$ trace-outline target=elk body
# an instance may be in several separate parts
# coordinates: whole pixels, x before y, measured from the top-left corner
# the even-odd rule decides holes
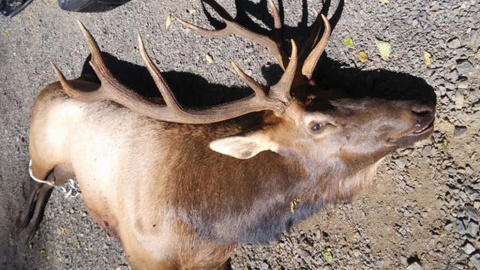
[[[317,38],[320,26],[299,53],[293,41],[289,59],[281,43],[249,31],[232,21],[226,21],[226,29],[210,32],[182,21],[187,26],[212,36],[238,34],[266,46],[275,54],[285,73],[276,85],[269,87],[261,86],[234,65],[240,77],[255,91],[245,99],[202,110],[183,108],[149,57],[140,38],[142,56],[163,97],[163,102],[152,102],[121,85],[113,77],[102,60],[99,48],[88,31],[82,26],[92,52],[91,64],[102,84],[83,78],[68,81],[55,66],[60,81],[49,85],[39,94],[34,105],[30,127],[31,175],[37,179],[46,179],[44,183],[32,182],[32,191],[27,207],[20,216],[19,225],[26,235],[32,235],[38,226],[53,185],[59,185],[73,176],[78,180],[84,203],[98,223],[121,241],[127,260],[133,269],[206,269],[227,268],[230,253],[238,243],[264,243],[272,240],[288,227],[318,211],[325,204],[349,198],[369,182],[382,158],[397,148],[410,145],[429,136],[433,130],[434,106],[415,101],[395,101],[371,98],[355,99],[342,98],[330,99],[322,96],[312,80],[313,70],[326,45],[330,32],[329,22],[321,15],[315,23],[324,22],[323,36]],[[276,31],[282,27],[276,8],[270,0]]]

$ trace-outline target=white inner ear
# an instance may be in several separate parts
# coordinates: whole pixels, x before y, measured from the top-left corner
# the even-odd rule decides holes
[[[239,159],[248,159],[253,157],[259,153],[263,151],[270,150],[276,152],[277,148],[278,148],[276,144],[268,139],[260,132],[255,132],[250,134],[241,136],[235,136],[219,139],[214,141],[210,143],[210,147],[213,151]]]

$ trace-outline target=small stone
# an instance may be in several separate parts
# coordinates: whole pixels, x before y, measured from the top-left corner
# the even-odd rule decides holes
[[[459,234],[464,235],[465,235],[466,231],[465,229],[465,225],[463,223],[461,219],[457,219],[456,222],[456,230]]]
[[[408,262],[407,258],[403,256],[400,256],[400,261],[402,265],[407,266]]]
[[[449,222],[445,225],[444,229],[447,231],[451,231],[453,226],[454,225],[450,222]]]
[[[423,267],[419,264],[416,262],[415,262],[411,264],[405,269],[410,270],[423,270]]]
[[[480,253],[479,255],[478,253],[470,257],[470,261],[474,266],[477,270],[480,270]]]
[[[475,69],[470,72],[467,76],[468,80],[474,83],[479,84],[480,84],[480,68],[478,65]],[[480,50],[479,51],[480,53]]]
[[[474,208],[476,209],[480,209],[480,201],[475,201],[474,204]]]
[[[454,131],[454,137],[457,137],[465,134],[467,130],[467,127],[465,126],[455,126]]]
[[[451,49],[455,49],[461,47],[461,43],[459,39],[458,38],[454,38],[447,41],[447,47]]]
[[[470,255],[471,254],[476,250],[475,247],[473,247],[470,243],[466,243],[462,248],[467,255]]]
[[[474,171],[473,171],[472,167],[468,164],[467,163],[465,170],[467,175],[472,175]]]
[[[424,156],[428,156],[432,154],[432,146],[428,145],[426,145],[422,150],[422,155]]]
[[[457,87],[458,89],[462,89],[464,90],[469,88],[469,82],[466,80],[461,81],[459,82]]]
[[[455,108],[457,109],[461,109],[463,107],[464,103],[464,97],[463,92],[459,91],[458,90],[455,94]]]
[[[359,257],[363,254],[357,249],[356,248],[353,252],[353,256],[358,257]]]
[[[115,269],[118,270],[129,270],[130,269],[128,265],[123,264],[119,266]]]
[[[402,159],[398,159],[394,161],[397,166],[401,169],[405,168],[406,164]]]
[[[457,63],[456,68],[460,75],[466,76],[473,68],[473,64],[466,60],[462,60]]]
[[[476,237],[478,233],[479,229],[479,225],[473,222],[470,222],[467,227],[466,232],[468,234],[472,237]]]

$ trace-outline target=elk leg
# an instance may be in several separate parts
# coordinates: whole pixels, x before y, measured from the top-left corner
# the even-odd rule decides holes
[[[52,191],[53,186],[45,184],[32,181],[30,188],[30,194],[27,203],[18,220],[17,223],[18,228],[21,230],[20,233],[25,239],[27,241],[32,237],[38,228],[41,221],[43,217],[46,205],[50,197]],[[48,175],[47,181],[53,180],[53,172]]]
[[[232,268],[231,263],[231,259],[229,258],[224,264],[217,269],[218,270],[231,270]]]

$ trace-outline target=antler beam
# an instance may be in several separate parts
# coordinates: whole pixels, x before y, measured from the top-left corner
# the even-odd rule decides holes
[[[99,78],[101,83],[100,85],[76,80],[67,80],[60,70],[52,63],[53,68],[58,77],[61,84],[67,94],[77,100],[85,102],[98,102],[108,100],[118,103],[140,114],[163,121],[190,124],[204,124],[218,122],[230,119],[253,112],[269,110],[281,113],[285,110],[286,104],[282,101],[265,94],[266,89],[258,84],[251,88],[254,90],[254,94],[246,98],[229,103],[211,107],[201,110],[183,108],[176,99],[173,93],[158,69],[155,65],[146,51],[143,40],[139,36],[139,43],[141,54],[147,68],[154,80],[166,104],[153,103],[142,96],[122,85],[115,79],[106,66],[101,56],[100,50],[96,42],[90,33],[83,24],[79,23],[80,27],[86,38],[90,48],[92,56],[90,64]],[[243,78],[249,81],[249,77],[241,71],[244,75]],[[237,66],[237,73],[240,69]],[[291,57],[296,59],[296,55]]]

